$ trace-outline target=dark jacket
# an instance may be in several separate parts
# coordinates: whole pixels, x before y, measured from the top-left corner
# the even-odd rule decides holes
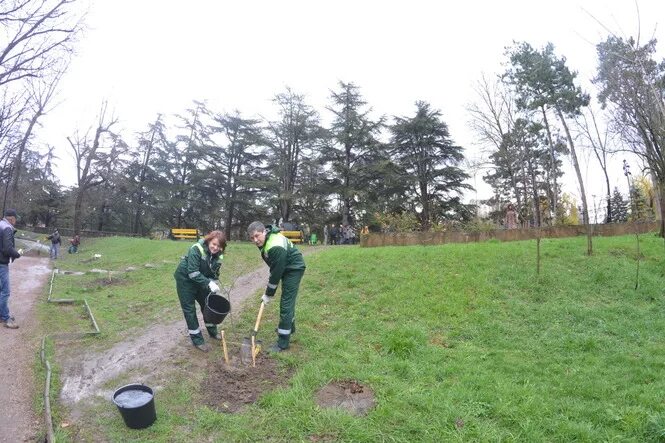
[[[176,278],[180,277],[206,288],[210,281],[219,278],[219,274],[223,257],[220,253],[212,255],[203,239],[200,239],[197,243],[193,244],[190,248],[187,256],[183,257],[178,266],[175,273]]]
[[[0,264],[7,264],[11,261],[20,257],[21,256],[18,252],[15,247],[14,235],[16,231],[12,225],[4,218],[0,222]]]
[[[57,231],[47,237],[51,241],[53,245],[57,244],[61,244],[61,237],[59,233]]]
[[[290,240],[280,233],[279,229],[268,225],[266,228],[266,235],[264,244],[260,249],[263,260],[270,267],[270,275],[265,294],[272,297],[275,294],[277,287],[285,272],[292,270],[300,270],[304,271],[306,267],[302,254],[293,244]]]

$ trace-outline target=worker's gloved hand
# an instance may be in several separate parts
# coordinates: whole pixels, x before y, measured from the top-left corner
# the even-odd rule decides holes
[[[19,255],[23,255],[24,252],[22,248],[20,250],[19,248],[17,252],[19,253]]]
[[[214,281],[210,281],[208,285],[210,291],[216,294],[219,294],[220,292],[220,287]]]
[[[271,297],[266,294],[264,294],[261,299],[262,299],[262,302],[266,305],[268,305],[272,299],[272,297]]]

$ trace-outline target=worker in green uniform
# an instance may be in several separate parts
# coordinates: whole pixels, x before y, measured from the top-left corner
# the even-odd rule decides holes
[[[299,286],[306,268],[302,254],[293,244],[290,240],[280,233],[278,228],[270,226],[264,226],[261,222],[255,221],[248,226],[248,233],[251,241],[259,248],[262,257],[271,270],[267,286],[261,300],[267,305],[275,295],[279,282],[282,281],[282,290],[280,302],[280,319],[277,330],[278,342],[268,349],[272,352],[279,352],[285,350],[289,347],[290,337],[295,331],[295,307]]]
[[[192,343],[198,349],[207,353],[211,348],[205,341],[198,322],[195,301],[199,304],[202,313],[205,309],[206,297],[210,292],[220,294],[220,286],[214,281],[219,279],[219,274],[226,245],[225,234],[221,231],[212,231],[204,238],[199,240],[190,247],[187,255],[182,258],[174,274],[177,292]],[[206,323],[205,326],[211,338],[218,340],[222,338],[218,333],[216,324]]]

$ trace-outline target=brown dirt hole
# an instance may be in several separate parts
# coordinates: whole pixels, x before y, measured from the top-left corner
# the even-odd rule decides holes
[[[237,359],[232,359],[228,367],[223,362],[211,369],[208,376],[204,381],[202,387],[205,404],[220,412],[233,413],[241,411],[245,406],[255,403],[262,394],[284,385],[289,381],[293,371],[280,367],[277,360],[263,354],[258,354],[255,367],[245,366]]]
[[[332,381],[322,388],[316,395],[316,403],[323,408],[341,408],[346,410],[354,415],[360,416],[365,415],[374,407],[376,402],[373,391],[367,387],[354,380],[341,380],[337,381]]]

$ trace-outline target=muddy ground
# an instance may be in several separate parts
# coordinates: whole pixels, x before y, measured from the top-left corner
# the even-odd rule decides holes
[[[38,323],[35,317],[35,308],[39,298],[43,293],[43,287],[47,284],[50,273],[49,258],[43,258],[24,256],[10,264],[10,292],[9,305],[10,313],[19,325],[19,329],[7,329],[0,323],[0,381],[0,442],[35,442],[43,429],[43,420],[33,413],[33,399],[36,393],[42,389],[41,385],[35,386],[32,369],[40,349],[40,338],[35,333],[38,328]]]
[[[99,353],[91,353],[82,355],[78,352],[69,353],[66,348],[59,347],[62,351],[58,357],[63,367],[61,400],[74,411],[78,403],[92,396],[111,398],[112,392],[104,387],[105,383],[129,371],[138,369],[147,374],[158,372],[163,361],[172,361],[184,354],[198,355],[199,351],[192,347],[184,320],[180,319],[172,322],[152,325],[144,330],[142,335],[117,344],[110,349]],[[231,292],[232,310],[237,310],[247,298],[264,286],[268,276],[268,267],[262,268],[239,278]],[[203,319],[199,317],[199,322],[203,326]],[[238,316],[237,311],[229,316]],[[226,318],[225,324],[233,320]]]
[[[143,377],[135,380],[148,384],[152,382],[159,383],[161,374],[168,370],[168,366],[183,359],[201,356],[201,352],[192,347],[184,320],[179,319],[169,323],[153,325],[145,329],[141,335],[117,344],[110,349],[97,353],[81,353],[79,346],[68,346],[64,343],[56,344],[58,362],[62,367],[60,399],[69,411],[69,419],[75,422],[85,409],[89,400],[100,397],[112,401],[113,390],[107,383],[119,377],[129,375]],[[275,360],[263,353],[259,354],[256,367],[251,369],[240,363],[238,352],[231,356],[231,363],[229,367],[221,363],[209,369],[212,375],[224,375],[224,377],[209,377],[212,388],[206,390],[211,394],[206,397],[207,404],[218,410],[226,412],[236,412],[257,399],[260,394],[289,381],[290,375],[280,373]],[[232,312],[224,321],[227,328],[239,314],[239,309],[247,299],[265,286],[269,274],[266,265],[239,278],[230,293]],[[230,350],[238,350],[243,337],[228,337]],[[307,256],[320,248],[307,248],[302,251]],[[208,339],[209,344],[220,346],[219,342]],[[272,340],[271,334],[265,333],[266,340]],[[199,312],[199,323],[204,324]],[[207,359],[194,359],[201,362]],[[264,332],[268,326],[263,325]]]
[[[239,359],[231,361],[229,365],[220,365],[213,367],[204,383],[204,403],[219,412],[232,413],[241,411],[244,407],[255,402],[261,394],[287,384],[292,374],[286,370],[278,367],[277,360],[261,352],[257,357],[255,367],[251,367],[242,363]]]

